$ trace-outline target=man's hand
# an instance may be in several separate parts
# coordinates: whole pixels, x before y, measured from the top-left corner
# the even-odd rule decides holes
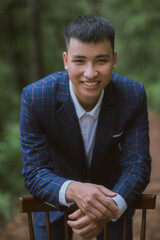
[[[75,233],[83,238],[83,240],[90,240],[97,236],[102,230],[104,226],[105,222],[105,220],[101,220],[97,221],[90,218],[86,215],[84,215],[82,211],[79,208],[78,210],[68,216],[71,219],[67,221],[68,225],[72,228],[73,232]]]
[[[106,197],[115,197],[117,193],[114,193],[108,189],[102,186],[94,184],[77,182],[72,182],[68,187],[66,191],[66,199],[68,202],[72,201],[76,202],[76,203],[83,213],[85,215],[94,220],[106,220],[109,218],[114,219],[118,219],[120,212],[119,208],[118,208],[113,200]]]

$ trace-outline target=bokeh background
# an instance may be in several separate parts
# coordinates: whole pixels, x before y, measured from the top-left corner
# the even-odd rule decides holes
[[[116,49],[118,52],[118,63],[116,71],[120,74],[127,76],[143,83],[146,89],[149,109],[158,113],[160,109],[160,32],[159,28],[160,24],[160,0],[94,0],[0,0],[0,225],[3,226],[6,221],[11,221],[13,214],[18,213],[18,196],[26,194],[21,172],[22,164],[19,143],[19,119],[21,92],[23,87],[53,72],[63,70],[62,53],[65,49],[64,40],[64,26],[71,20],[79,15],[90,14],[97,14],[105,17],[111,21],[115,27],[116,35]],[[150,192],[160,190],[150,188]],[[148,239],[160,239],[160,237],[154,237]],[[157,186],[160,186],[158,181]],[[12,237],[7,239],[13,239]]]

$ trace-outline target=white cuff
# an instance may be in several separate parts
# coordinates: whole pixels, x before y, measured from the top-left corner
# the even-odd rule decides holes
[[[74,182],[72,180],[68,180],[64,182],[60,189],[59,194],[59,201],[60,205],[64,205],[69,207],[70,206],[74,203],[72,202],[70,202],[68,203],[67,204],[65,195],[67,188],[71,182]]]
[[[113,199],[117,205],[120,210],[121,213],[120,213],[119,217],[122,215],[127,208],[127,206],[126,202],[123,197],[118,194],[116,194],[118,195],[110,199]],[[113,223],[114,222],[118,219],[112,219]],[[108,198],[110,198],[109,196]]]

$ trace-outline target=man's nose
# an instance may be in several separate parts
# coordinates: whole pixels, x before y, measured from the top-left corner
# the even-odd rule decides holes
[[[84,72],[84,76],[87,78],[91,79],[97,76],[98,73],[97,72],[95,68],[93,68],[95,67],[91,65],[87,65],[85,71]]]

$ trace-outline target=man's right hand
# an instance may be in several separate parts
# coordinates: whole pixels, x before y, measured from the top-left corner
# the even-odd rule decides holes
[[[104,187],[103,186],[89,183],[73,182],[71,182],[66,191],[66,198],[67,202],[75,202],[84,214],[94,220],[108,220],[108,218],[114,219],[118,219],[120,213],[119,209],[115,203],[111,198],[117,196],[115,195],[117,194]]]
[[[85,240],[89,240],[95,238],[102,230],[105,224],[105,220],[100,220],[96,221],[91,219],[86,215],[84,215],[82,211],[79,209],[73,213],[68,216],[69,220],[67,221],[68,225],[73,229],[71,230]]]

